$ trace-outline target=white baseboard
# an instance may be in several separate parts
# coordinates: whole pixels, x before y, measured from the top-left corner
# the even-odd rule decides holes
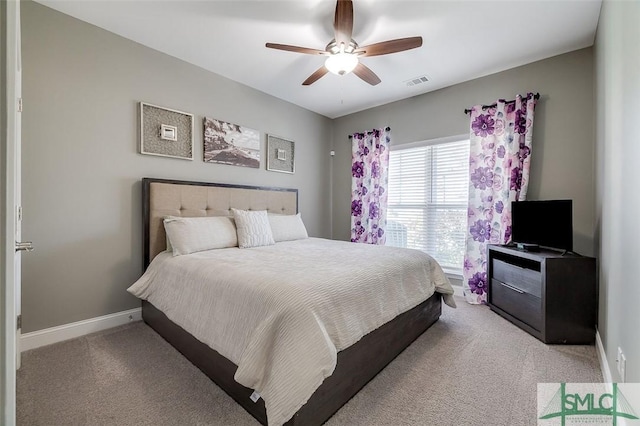
[[[602,341],[598,329],[596,332],[596,350],[600,364],[600,366],[603,377],[605,383],[612,383],[613,381],[611,373]]]
[[[33,332],[22,334],[20,340],[20,350],[21,352],[79,337],[96,332],[126,324],[130,322],[141,320],[141,307],[129,310],[80,321]]]
[[[457,296],[464,297],[463,290],[462,286],[454,285],[452,285],[452,286],[454,290],[454,295]]]

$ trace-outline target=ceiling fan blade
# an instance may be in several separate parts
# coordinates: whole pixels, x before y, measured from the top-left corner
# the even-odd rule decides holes
[[[351,41],[353,28],[353,4],[351,0],[337,0],[334,23],[335,39],[338,46],[342,43],[344,43],[345,49]]]
[[[422,46],[423,41],[422,37],[418,36],[385,41],[358,48],[354,53],[361,53],[360,56],[367,57],[383,55],[409,50]]]
[[[283,44],[271,43],[266,43],[265,47],[274,49],[294,52],[299,53],[315,55],[326,55],[327,51],[315,49]]]
[[[307,86],[312,84],[329,72],[327,68],[323,65],[322,67],[317,70],[302,83],[302,85]]]
[[[373,86],[377,85],[381,82],[380,78],[370,69],[366,66],[359,62],[353,71],[354,74],[366,82]]]

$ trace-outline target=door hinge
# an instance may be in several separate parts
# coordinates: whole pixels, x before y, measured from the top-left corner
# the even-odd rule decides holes
[[[22,98],[18,98],[18,103],[17,108],[18,106],[18,112],[22,112],[23,110],[23,102]]]
[[[22,318],[21,314],[17,316],[17,328],[19,331],[22,327]]]
[[[21,206],[17,206],[17,218],[18,222],[22,221],[22,208]]]

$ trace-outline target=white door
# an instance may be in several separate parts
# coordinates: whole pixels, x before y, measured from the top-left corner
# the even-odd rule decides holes
[[[16,345],[15,349],[16,353],[16,369],[20,369],[21,361],[20,339],[21,333],[21,257],[23,251],[29,251],[33,250],[32,246],[30,242],[22,242],[21,233],[22,212],[21,201],[21,123],[22,101],[21,44],[21,35],[20,0],[16,0],[15,5],[15,14],[16,20],[14,28],[15,28],[15,71],[13,79],[14,93],[15,98],[13,111],[15,115],[12,119],[15,124],[13,130],[13,178],[14,182],[13,205],[13,210],[15,214],[14,221],[15,226],[14,231],[14,239],[15,243],[14,256],[14,286],[15,316],[17,320],[15,341]]]
[[[3,400],[0,420],[6,425],[15,425],[16,403],[16,370],[20,364],[18,317],[21,311],[20,304],[21,284],[20,280],[21,262],[21,252],[30,248],[30,244],[21,243],[21,211],[20,204],[21,182],[21,112],[22,106],[21,93],[20,22],[20,0],[4,2],[2,13],[4,30],[0,30],[5,41],[5,51],[6,67],[3,73],[2,89],[6,94],[2,110],[6,125],[2,139],[6,142],[6,156],[2,157],[3,185],[0,194],[4,194],[3,233],[4,246],[2,263],[4,267],[4,274],[0,282],[3,291],[2,300],[4,313],[2,317],[2,352],[1,357],[3,370],[1,375]]]

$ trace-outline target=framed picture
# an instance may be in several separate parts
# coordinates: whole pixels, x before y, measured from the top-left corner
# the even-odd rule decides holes
[[[294,142],[272,135],[267,135],[267,170],[285,173],[295,173],[295,146]]]
[[[160,137],[163,139],[173,141],[177,141],[177,127],[163,124],[162,123],[161,128]]]
[[[194,160],[193,150],[194,116],[191,114],[146,103],[140,101],[140,153],[145,154],[189,160]]]
[[[256,168],[260,168],[260,132],[256,130],[235,124],[215,119],[204,117],[204,162],[224,164],[238,166]]]

